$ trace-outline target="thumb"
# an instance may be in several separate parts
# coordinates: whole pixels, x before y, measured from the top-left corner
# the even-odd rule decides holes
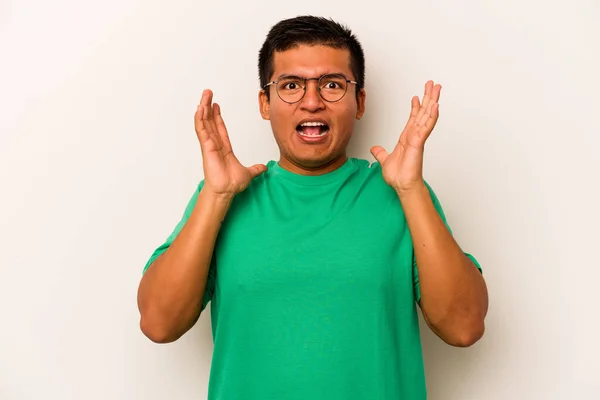
[[[387,152],[383,147],[379,146],[373,146],[370,150],[371,153],[380,164],[383,164],[387,158],[389,154]]]
[[[263,164],[256,164],[254,165],[248,168],[252,178],[253,179],[258,176],[267,171],[267,166]]]

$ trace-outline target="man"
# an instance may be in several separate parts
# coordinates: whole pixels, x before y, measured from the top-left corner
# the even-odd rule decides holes
[[[208,399],[328,399],[424,399],[426,390],[416,304],[420,305],[426,322],[439,337],[453,346],[469,346],[482,337],[487,306],[487,289],[476,260],[462,251],[452,236],[437,198],[422,176],[423,148],[437,120],[441,86],[427,81],[422,101],[414,96],[410,116],[394,150],[389,154],[378,145],[370,149],[377,163],[347,157],[346,151],[355,123],[365,112],[364,61],[362,47],[349,30],[326,18],[300,17],[279,22],[269,33],[259,55],[260,90],[259,104],[262,117],[270,122],[280,153],[279,160],[244,168],[234,155],[218,104],[212,102],[212,92],[205,90],[194,118],[202,153],[205,178],[199,185],[174,232],[151,256],[140,284],[138,300],[143,333],[157,343],[173,342],[191,328],[210,300],[214,346]]]

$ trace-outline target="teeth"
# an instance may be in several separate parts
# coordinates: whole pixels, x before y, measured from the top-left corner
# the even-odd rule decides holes
[[[326,124],[319,122],[305,122],[300,125],[302,126],[325,126]]]
[[[300,132],[298,133],[302,136],[309,137],[319,137],[323,136],[329,132],[327,131],[324,132],[316,135],[309,135],[302,133],[304,132]]]

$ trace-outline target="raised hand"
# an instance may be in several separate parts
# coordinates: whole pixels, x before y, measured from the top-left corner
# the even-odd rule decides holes
[[[372,154],[382,167],[382,173],[385,181],[400,194],[421,188],[424,184],[422,172],[423,168],[423,156],[425,143],[437,122],[439,114],[439,107],[438,102],[441,90],[441,84],[434,85],[434,81],[428,81],[425,85],[425,91],[422,104],[416,95],[412,99],[410,116],[393,151],[389,154],[380,146],[375,146],[370,149]]]
[[[211,90],[205,90],[194,117],[195,129],[200,145],[202,153],[204,174],[204,190],[219,196],[232,197],[246,189],[251,180],[267,170],[266,164],[258,164],[248,167],[243,166],[233,153],[227,130],[221,115],[220,106],[216,103],[212,104],[213,94]]]

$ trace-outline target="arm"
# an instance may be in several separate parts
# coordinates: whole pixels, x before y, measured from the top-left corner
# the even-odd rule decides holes
[[[188,219],[167,250],[150,265],[141,280],[138,291],[138,305],[141,316],[140,327],[144,334],[153,341],[163,343],[175,341],[191,328],[198,319],[201,309],[211,261],[217,236],[234,196],[246,189],[253,179],[267,170],[266,165],[260,164],[245,168],[235,157],[221,113],[219,105],[212,102],[213,92],[205,89],[194,119],[196,133],[201,147],[205,177],[203,187],[199,194],[194,207]]]
[[[195,324],[200,314],[210,264],[218,232],[231,203],[231,199],[215,196],[206,191],[200,191],[197,202],[188,220],[169,248],[153,262],[143,276],[138,289],[138,306],[140,313],[140,327],[143,333],[154,342],[165,343],[177,340]]]
[[[460,249],[435,208],[423,178],[423,160],[425,143],[436,124],[439,116],[439,99],[442,86],[429,81],[425,85],[425,91],[422,103],[416,95],[411,99],[411,113],[393,151],[389,154],[380,146],[371,147],[371,152],[382,165],[383,178],[397,193],[405,213],[413,241],[419,276],[421,296],[420,304],[426,321],[435,333],[447,343],[458,346],[467,346],[473,344],[483,335],[484,327],[483,323],[488,307],[487,289],[481,274],[471,261]]]
[[[488,296],[485,282],[480,272],[469,258],[464,253],[454,239],[435,208],[427,188],[424,183],[419,189],[398,194],[406,216],[408,225],[413,241],[418,268],[421,296],[420,305],[426,322],[435,333],[448,344],[462,347],[471,345],[481,338],[484,332],[484,321],[488,306]]]

